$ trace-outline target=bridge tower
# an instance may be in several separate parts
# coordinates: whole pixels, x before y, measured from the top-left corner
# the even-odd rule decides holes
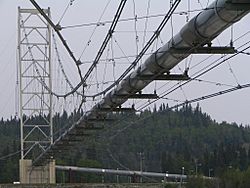
[[[18,11],[18,68],[19,76],[19,112],[20,124],[21,148],[20,171],[20,183],[55,183],[55,161],[51,159],[42,166],[33,166],[32,161],[53,143],[52,111],[52,95],[51,88],[52,90],[51,67],[51,27],[43,18],[36,9],[21,9],[19,6]],[[50,17],[50,8],[42,10]]]

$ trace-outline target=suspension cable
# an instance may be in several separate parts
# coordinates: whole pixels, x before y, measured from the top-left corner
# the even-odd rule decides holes
[[[111,38],[117,24],[122,12],[127,1],[128,0],[121,0],[120,4],[116,13],[114,17],[113,21],[107,34],[99,50],[95,59],[87,72],[83,78],[83,80],[85,83],[87,79],[91,73],[98,63],[108,43]]]
[[[136,57],[136,55],[128,55],[124,56],[114,57],[112,58],[117,60],[121,59],[125,59],[129,57],[130,58]],[[250,34],[250,31],[249,31],[245,33],[234,40],[233,42],[235,42],[249,34]],[[200,64],[197,64],[193,66],[191,66],[192,56],[191,59],[190,58],[189,63],[187,67],[191,69],[199,65]],[[202,61],[199,62],[201,63],[205,62],[205,61],[215,55],[209,55],[211,56],[207,57]],[[83,61],[81,62],[85,64],[87,63],[91,63],[94,61],[92,60],[86,60],[88,61]],[[240,52],[241,54],[250,55],[250,52]],[[151,55],[154,53],[149,52],[151,53],[146,53],[143,55]],[[106,59],[100,59],[100,61],[107,61],[107,57]],[[163,43],[162,40],[161,43]],[[204,40],[203,42],[205,42]],[[111,60],[110,58],[109,60]]]
[[[118,79],[112,84],[104,90],[96,94],[92,95],[83,95],[86,97],[96,97],[102,95],[106,93],[121,81],[137,64],[146,52],[148,49],[157,38],[164,27],[169,20],[171,16],[174,12],[178,6],[181,1],[182,0],[176,0],[172,5],[172,6],[162,21],[153,35],[142,50],[136,58],[132,63]],[[97,55],[92,65],[84,77],[83,80],[86,80],[89,76],[93,69],[100,59],[101,56]],[[67,97],[69,95],[74,93],[82,84],[82,82],[80,82],[72,91],[64,95],[63,96],[63,97]],[[104,44],[104,42],[98,54],[101,53],[100,55],[103,53],[102,48],[103,47],[105,48],[107,44]],[[112,32],[111,35],[107,35],[106,38],[107,39],[109,40],[109,36],[111,39],[112,35]],[[117,23],[114,24],[111,24],[115,26]],[[123,0],[121,1],[125,1],[127,0]]]
[[[70,0],[65,9],[63,13],[58,22],[59,25],[60,23],[64,17],[67,12],[69,8],[69,7],[73,5],[74,0]]]
[[[235,87],[233,87],[229,89],[224,90],[214,93],[200,97],[190,100],[188,100],[180,104],[175,105],[171,107],[170,108],[170,109],[174,109],[187,104],[191,104],[192,103],[201,101],[212,98],[222,95],[238,90],[246,88],[249,88],[250,86],[250,82],[249,84],[239,85]]]
[[[163,29],[166,24],[169,20],[171,16],[178,6],[181,1],[182,0],[176,0],[170,8],[170,9],[162,21],[153,35],[150,39],[136,58],[131,64],[123,73],[116,81],[104,90],[101,92],[94,95],[93,96],[93,97],[97,97],[98,96],[106,93],[116,85],[132,70],[137,64],[146,52],[148,49],[153,43],[156,40],[160,33]]]
[[[86,23],[75,25],[62,26],[61,29],[69,29],[83,27],[96,26],[103,25],[101,26],[112,23],[111,19],[106,21],[100,22],[96,22]],[[212,8],[205,8],[203,9],[195,9],[187,11],[186,10],[184,11],[175,12],[172,14],[179,15],[185,15],[189,13],[199,12],[201,11],[214,9]],[[155,14],[137,17],[137,20],[139,20],[151,18],[165,17],[168,14],[164,13],[161,13],[163,14]],[[135,18],[134,17],[130,17],[128,18],[124,18],[119,20],[118,22],[123,22],[134,21]]]
[[[138,45],[139,40],[138,31],[137,26],[138,28],[137,24],[138,26],[137,21],[138,23],[137,17],[138,17],[136,13],[136,4],[135,0],[133,0],[133,8],[134,22],[134,26],[135,40],[136,51],[136,55],[138,55],[138,53],[139,49],[137,48],[139,48]]]
[[[142,50],[135,60],[130,66],[116,81],[103,91],[94,95],[87,97],[95,97],[104,94],[120,82],[136,65],[142,57],[153,42],[158,36],[160,32],[161,32],[165,25],[171,17],[177,7],[181,1],[182,0],[176,0],[172,5],[172,6],[169,11],[165,16],[163,20],[159,26],[154,34],[143,49]],[[84,82],[80,82],[72,91],[60,97],[66,97],[69,95],[74,93]],[[88,77],[90,73],[88,73],[84,76],[87,77]],[[56,27],[49,18],[48,18],[51,23],[52,24]],[[95,67],[92,65],[90,69],[92,69]],[[94,61],[94,63],[92,64],[96,64],[98,63]],[[35,3],[34,0],[29,0],[31,1]],[[57,29],[56,31],[58,31],[60,35],[60,33]],[[38,5],[37,6],[40,8]],[[45,16],[47,16],[46,14]]]
[[[209,68],[200,73],[198,72],[196,76],[183,83],[178,83],[178,86],[169,90],[169,91],[166,92],[168,93],[162,94],[164,95],[152,101],[147,104],[143,105],[138,109],[139,111],[143,109],[153,103],[166,96],[175,91],[183,86],[187,84],[195,79],[199,78],[200,77],[210,71],[217,67],[223,63],[229,60],[230,59],[231,59],[248,49],[250,49],[250,46],[246,47],[243,50],[239,51],[236,53],[226,58]],[[241,46],[243,46],[250,43],[250,41],[247,42],[243,45]],[[219,60],[225,57],[224,55],[223,57],[219,58]],[[218,61],[217,59],[216,62]],[[212,64],[214,64],[213,62]]]
[[[90,35],[88,40],[87,41],[87,42],[84,47],[79,57],[79,59],[81,59],[86,50],[90,45],[92,41],[92,37],[93,37],[96,31],[98,26],[102,26],[102,24],[96,24]],[[108,0],[97,22],[97,23],[101,23],[100,22],[105,13],[108,8],[109,4],[110,4],[111,0]]]
[[[58,47],[56,42],[56,38],[55,37],[54,32],[52,32],[52,36],[54,44],[55,52],[56,52],[57,60],[59,64],[61,71],[64,77],[66,82],[69,86],[71,89],[72,91],[74,87],[73,86],[68,77],[69,76],[67,76],[62,63],[59,52]]]
[[[69,93],[69,95],[73,93],[80,87],[83,86],[83,95],[84,93],[84,87],[85,83],[84,83],[83,79],[79,65],[80,65],[80,63],[76,58],[68,45],[66,41],[60,32],[61,28],[60,25],[55,25],[52,21],[45,13],[41,7],[37,4],[35,0],[30,0],[30,1],[35,7],[44,18],[55,31],[59,37],[61,41],[65,47],[71,58],[72,58],[76,65],[78,72],[78,73],[80,77],[81,81],[77,86],[75,91]],[[64,95],[64,97],[68,96],[68,95]]]
[[[239,51],[239,49],[248,44],[250,41],[249,41],[237,48],[237,54],[238,52],[237,56],[239,54],[243,54],[245,53],[244,51],[246,50],[243,50]],[[249,34],[250,34],[250,31],[247,31],[247,32],[243,34],[234,40],[233,42],[235,42],[241,39]],[[192,69],[197,66],[204,62],[213,56],[214,55],[210,55],[210,56],[201,61],[197,64],[191,67],[191,69]],[[180,88],[180,87],[181,82],[178,82],[177,84],[173,86],[168,90],[165,92],[167,92],[173,89],[174,87],[177,87],[177,88],[176,89]],[[211,64],[207,66],[206,67],[207,68],[213,64],[214,64],[220,60],[221,59],[222,59],[228,55],[225,55],[215,61]],[[203,70],[205,70],[205,68],[204,68],[199,71],[199,72],[195,73],[196,74],[197,74],[202,71]],[[160,87],[161,88],[167,84],[171,82],[167,82],[167,83]],[[200,45],[197,46],[192,49],[192,50],[200,46]],[[207,41],[208,40],[204,40],[202,43]],[[151,102],[150,103],[149,105],[153,103],[155,101]],[[191,79],[194,80],[196,80],[196,78]],[[190,80],[186,82],[192,81]],[[158,100],[160,99],[156,99],[156,101]],[[144,105],[146,105],[145,103]],[[142,104],[141,106],[143,106]],[[180,86],[178,87],[177,86]]]

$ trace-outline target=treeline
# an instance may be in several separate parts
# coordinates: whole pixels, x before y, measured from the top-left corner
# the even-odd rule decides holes
[[[18,121],[16,118],[11,117],[10,119],[6,120],[1,119],[0,124],[0,182],[3,183],[8,183],[19,180],[19,174],[18,167],[20,155],[20,131]]]
[[[250,164],[250,130],[248,126],[237,125],[236,123],[229,124],[225,122],[219,123],[211,119],[210,115],[204,114],[198,104],[194,109],[189,105],[175,110],[170,110],[167,105],[163,104],[158,109],[146,110],[140,114],[134,113],[128,113],[111,114],[110,116],[117,120],[111,123],[103,123],[104,129],[97,131],[88,137],[84,143],[79,144],[69,152],[57,159],[58,164],[76,165],[80,166],[138,170],[141,168],[146,171],[177,173],[181,173],[184,166],[184,173],[190,175],[202,175],[216,177],[227,178],[226,173],[233,171],[241,173],[241,181],[243,181],[244,173],[248,172]],[[1,156],[6,156],[19,150],[19,127],[18,122],[14,117],[9,120],[0,120],[0,147]],[[20,153],[0,160],[0,182],[12,182],[18,180],[18,164]],[[68,114],[65,112],[62,114],[56,114],[53,119],[53,123],[57,134],[61,133],[81,115],[76,113]],[[83,174],[74,174],[74,181],[93,182],[102,181],[101,177]],[[72,177],[67,173],[58,172],[58,181],[63,182],[69,182]],[[114,181],[115,177],[108,177],[107,181]],[[33,117],[32,121],[39,121],[39,117]]]
[[[218,176],[227,168],[233,168],[242,170],[246,170],[250,164],[250,154],[249,150],[250,136],[250,129],[247,127],[239,126],[235,123],[231,124],[224,122],[218,123],[213,120],[206,114],[202,112],[199,106],[194,109],[189,105],[176,111],[169,110],[167,106],[161,105],[158,110],[146,111],[139,115],[130,116],[126,118],[121,114],[123,120],[119,124],[116,130],[112,130],[112,124],[109,128],[113,131],[107,130],[108,134],[101,134],[108,139],[116,134],[117,129],[120,134],[111,140],[108,146],[107,146],[114,156],[125,164],[131,169],[139,169],[139,165],[140,157],[137,153],[143,153],[143,168],[148,171],[166,172],[173,173],[180,173],[182,168],[185,167],[185,173],[190,174],[200,173],[209,176],[209,175]],[[132,125],[123,131],[119,132],[122,128]]]

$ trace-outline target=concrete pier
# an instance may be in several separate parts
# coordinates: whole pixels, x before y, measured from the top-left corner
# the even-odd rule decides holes
[[[21,160],[19,161],[20,173],[20,183],[23,184],[52,184],[56,183],[55,168],[55,160],[50,160],[46,165],[42,166],[32,166],[32,160]]]

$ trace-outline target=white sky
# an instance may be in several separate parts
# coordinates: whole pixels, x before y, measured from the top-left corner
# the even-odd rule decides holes
[[[16,72],[17,22],[17,7],[26,8],[34,8],[28,0],[0,0],[0,16],[1,20],[0,41],[0,57],[1,61],[0,72],[0,117],[8,118],[16,113],[16,98],[15,94]],[[238,91],[215,98],[200,102],[202,109],[218,121],[223,121],[234,122],[246,124],[250,124],[250,115],[249,111],[250,105],[250,89],[246,89]],[[245,55],[239,55],[238,57],[231,60],[206,75],[200,79],[232,85],[237,85],[236,80],[241,84],[250,83],[250,78],[249,74],[250,66],[249,62],[250,57]],[[68,10],[60,25],[65,26],[84,23],[97,22],[108,0],[75,0]],[[118,57],[123,55],[121,48],[127,56],[136,54],[135,32],[121,32],[124,31],[134,31],[134,21],[126,23],[119,23],[115,35],[117,43],[113,41],[114,51],[114,56]],[[187,86],[183,87],[183,91],[179,90],[166,97],[183,101],[230,88],[213,84],[195,82]],[[83,28],[66,29],[61,31],[76,56],[79,57],[84,47],[88,41],[91,33],[94,27],[81,27]],[[97,28],[91,40],[91,44],[86,50],[81,59],[83,61],[93,60],[107,31],[109,25]],[[36,0],[44,8],[51,6],[52,18],[55,23],[59,20],[69,1],[70,0]],[[66,72],[71,81],[75,84],[79,81],[74,64],[70,59],[59,41],[57,39]],[[162,14],[168,10],[169,5],[169,1],[161,0],[151,0],[151,5],[149,11],[149,15]],[[234,26],[234,39],[250,30],[250,17],[249,15]],[[118,76],[128,65],[127,59],[118,61],[113,75],[113,65],[109,65],[106,81]],[[101,20],[101,21],[112,20],[119,1],[111,0],[109,5]],[[138,17],[147,15],[147,6],[148,0],[135,0],[136,8],[136,13]],[[177,33],[182,26],[186,23],[186,15],[174,15],[173,19],[174,33]],[[137,27],[139,39],[138,48],[141,49],[143,39],[143,35],[145,20],[137,21]],[[133,17],[133,1],[129,0],[121,17],[124,18]],[[229,42],[231,35],[229,29],[218,38],[215,42],[225,45]],[[162,17],[148,19],[148,31],[154,31]],[[161,39],[165,44],[171,37],[171,28],[169,23],[161,35]],[[192,59],[188,59],[191,63],[191,67],[208,56],[202,55],[195,55]],[[98,78],[93,75],[93,79],[99,81],[103,79],[104,64],[97,69]],[[58,63],[53,61],[54,78],[54,82],[60,80],[58,69]],[[152,92],[153,88],[158,88],[165,83],[158,82],[153,84],[145,90],[146,94]],[[62,108],[74,102],[67,101],[65,105],[64,100],[55,100],[57,107]],[[191,0],[191,10],[198,9],[202,9],[197,0]],[[245,36],[234,45],[239,46],[250,39],[250,35]],[[187,1],[183,1],[177,11],[187,11]],[[65,92],[65,88],[55,83],[54,87],[57,91]],[[158,94],[170,88],[168,85],[157,91]],[[203,64],[208,64],[221,56],[216,56]],[[200,0],[203,7],[206,7],[208,0]],[[83,74],[87,69],[89,64],[87,64],[82,67]],[[146,42],[153,33],[147,32]],[[179,65],[182,71],[185,63],[185,62]],[[198,12],[190,14],[190,18],[196,15]],[[202,68],[202,66],[192,70],[194,72]],[[234,78],[230,67],[231,67],[237,79]],[[106,50],[102,58],[105,59],[107,51]],[[143,102],[136,103],[136,106],[140,106]],[[126,104],[132,104],[135,101],[131,101]],[[94,103],[88,103],[89,107]],[[170,106],[176,104],[172,102]],[[161,43],[156,44],[160,47]],[[121,49],[118,49],[118,43]],[[128,59],[132,61],[133,57]],[[174,71],[178,71],[177,67]]]

